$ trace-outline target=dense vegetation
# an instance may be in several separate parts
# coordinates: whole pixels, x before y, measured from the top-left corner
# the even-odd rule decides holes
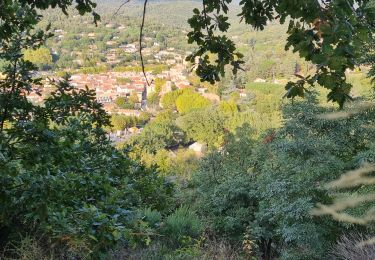
[[[316,64],[317,55],[329,61],[337,61],[341,67],[336,70],[337,63],[320,64],[318,76],[329,80],[340,75],[340,85],[335,81],[333,88],[305,87],[299,80],[287,85],[287,89],[306,88],[305,99],[281,100],[284,90],[281,84],[255,83],[251,80],[259,77],[273,79],[309,72],[311,63],[302,63],[292,54],[280,50],[282,37],[250,31],[237,40],[250,60],[249,71],[234,73],[228,72],[220,83],[209,86],[190,74],[192,87],[168,92],[159,100],[159,93],[166,81],[156,78],[154,95],[149,97],[153,114],[143,113],[138,117],[117,115],[110,117],[96,100],[93,90],[76,90],[65,77],[54,83],[54,90],[41,106],[34,105],[26,97],[26,93],[37,92],[42,81],[33,73],[38,70],[77,69],[98,72],[89,59],[87,65],[72,67],[72,60],[62,53],[81,50],[83,54],[88,43],[80,33],[91,33],[94,28],[89,19],[99,22],[96,12],[103,12],[102,21],[109,18],[107,9],[114,1],[98,7],[89,1],[74,1],[76,10],[71,10],[72,1],[5,0],[0,5],[0,58],[2,62],[0,82],[0,258],[9,259],[267,259],[371,259],[374,255],[374,196],[375,130],[374,95],[370,79],[360,72],[346,72],[362,59],[371,64],[372,52],[366,48],[366,56],[354,45],[353,56],[346,56],[338,50],[345,37],[345,47],[358,40],[356,32],[350,39],[341,15],[348,14],[346,9],[326,19],[337,26],[340,37],[327,41],[336,47],[335,52],[324,44],[312,53],[306,53],[306,31],[293,22],[289,29],[290,38],[301,32],[302,39],[288,39],[301,56]],[[271,0],[268,7],[261,1],[241,1],[246,22],[262,29],[272,17],[273,8],[283,18],[301,19],[308,23],[327,14],[323,11],[314,13],[317,1],[305,1],[304,9],[295,0],[283,5]],[[160,38],[162,48],[175,47],[184,50],[192,48],[176,42],[185,37],[178,31],[186,28],[179,13],[196,6],[196,1],[176,3],[157,3],[151,6],[151,18],[162,8],[177,10],[149,25],[145,36]],[[205,1],[205,10],[201,13],[196,10],[191,24],[196,34],[214,18],[204,17],[217,9],[226,11],[228,1]],[[335,106],[327,105],[324,95],[345,87],[344,95],[349,95],[346,83],[353,85],[353,102],[338,112]],[[137,28],[133,20],[118,16],[119,23],[126,21],[132,29],[115,36],[109,27],[99,27],[95,33],[109,41],[116,37],[123,37],[123,41],[135,41]],[[346,22],[354,28],[373,31],[373,27],[362,28],[364,20],[372,25],[372,11],[367,1],[356,1],[358,10],[366,14],[362,20],[350,13]],[[114,147],[108,139],[106,129],[125,130],[136,126],[143,127],[142,132]],[[43,25],[49,20],[57,21],[56,29],[70,30],[64,37],[72,40],[55,43]],[[223,72],[227,57],[214,48],[224,44],[202,46],[198,36],[198,48],[206,48],[220,57],[213,78]],[[210,88],[220,95],[221,99],[210,99],[194,90],[203,86]],[[138,57],[131,57],[113,70],[139,70],[139,66],[129,67]],[[206,65],[210,67],[212,56],[206,58],[196,72],[205,79]],[[329,11],[337,11],[345,1],[324,1]],[[61,12],[93,13],[93,17],[61,16]],[[117,99],[117,106],[125,108],[129,102],[139,102],[134,95],[127,100]],[[226,18],[219,15],[216,22],[220,31],[226,31]],[[207,44],[224,37],[216,35],[208,28]],[[236,24],[229,35],[238,36],[243,27]],[[56,47],[60,56],[51,58],[47,53]],[[139,15],[140,5],[131,5],[131,11]],[[364,45],[373,43],[367,34],[362,40]],[[279,31],[282,26],[270,24],[270,31]],[[99,60],[102,52],[100,48],[92,57]],[[152,64],[153,69],[164,68],[164,64]],[[198,26],[193,19],[203,19],[203,23]],[[332,99],[343,104],[341,95]],[[359,249],[356,244],[370,240]],[[350,197],[340,204],[337,198]],[[251,39],[256,33],[259,45]],[[165,22],[169,31],[159,24]],[[346,171],[352,171],[337,181]],[[87,26],[75,26],[78,22]],[[234,14],[240,9],[232,8]]]

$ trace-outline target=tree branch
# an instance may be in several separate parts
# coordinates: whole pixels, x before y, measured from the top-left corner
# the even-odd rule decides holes
[[[131,0],[125,0],[118,8],[113,15],[112,18],[116,16],[125,4],[129,3]]]
[[[142,70],[144,76],[146,80],[147,85],[150,86],[145,70],[144,62],[143,57],[142,51],[143,47],[142,46],[143,36],[143,32],[145,20],[147,6],[148,0],[146,0],[144,1],[143,12],[142,21],[140,30],[139,41],[140,48],[139,50],[141,62]]]

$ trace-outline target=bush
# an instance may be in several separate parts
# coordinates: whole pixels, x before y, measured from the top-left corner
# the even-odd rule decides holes
[[[177,209],[174,213],[170,215],[166,218],[162,232],[166,239],[172,244],[176,246],[181,246],[184,242],[184,240],[191,238],[195,238],[199,237],[201,231],[202,225],[201,221],[195,212],[186,207],[182,207]]]
[[[144,220],[149,223],[149,226],[154,227],[155,227],[162,221],[162,217],[161,213],[155,210],[153,210],[149,208],[147,208],[141,212],[144,217]]]

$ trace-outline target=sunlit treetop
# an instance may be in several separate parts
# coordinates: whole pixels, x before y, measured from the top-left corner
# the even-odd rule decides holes
[[[375,20],[375,5],[373,0],[306,0],[302,1],[288,0],[243,0],[239,2],[241,11],[238,15],[242,21],[257,30],[263,30],[270,21],[277,21],[282,24],[289,23],[287,32],[288,36],[285,50],[291,49],[306,60],[316,64],[316,74],[305,77],[300,76],[300,80],[296,82],[289,82],[286,87],[286,97],[293,98],[297,96],[303,97],[306,91],[306,86],[319,84],[330,90],[327,100],[337,102],[341,108],[350,97],[351,84],[347,83],[345,72],[363,64],[363,56],[368,47],[372,45]],[[198,49],[186,59],[194,64],[196,56],[200,58],[196,71],[203,81],[214,82],[219,80],[224,74],[225,65],[231,65],[234,73],[241,69],[242,55],[236,51],[236,45],[225,34],[230,27],[227,14],[232,0],[203,0],[202,10],[194,9],[194,15],[188,20],[192,30],[188,35],[189,42],[198,44]],[[210,54],[215,54],[216,59],[212,61]]]

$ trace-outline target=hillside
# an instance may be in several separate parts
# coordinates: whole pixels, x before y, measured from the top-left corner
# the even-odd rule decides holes
[[[375,5],[370,1],[331,1],[163,0],[148,1],[143,38],[139,39],[143,0],[133,0],[120,8],[122,0],[89,0],[8,0],[0,2],[0,259],[13,260],[123,260],[326,260],[330,259],[375,260],[374,226],[375,178],[375,81]],[[228,18],[224,15],[228,7]]]
[[[47,12],[42,27],[49,21],[52,25],[52,29],[55,33],[55,39],[49,41],[47,45],[54,55],[54,64],[49,64],[53,70],[77,69],[86,67],[97,66],[111,67],[132,64],[139,59],[137,52],[129,56],[122,54],[118,46],[130,43],[137,43],[141,18],[142,8],[139,4],[131,3],[124,5],[117,14],[118,5],[111,1],[104,1],[99,3],[98,11],[102,16],[101,22],[96,28],[93,24],[90,16],[80,17],[73,13],[68,17],[52,12]],[[286,27],[275,23],[271,24],[263,31],[255,31],[240,23],[237,16],[238,8],[232,8],[230,14],[230,21],[233,25],[228,35],[235,41],[239,49],[245,56],[247,73],[239,76],[251,80],[258,78],[272,79],[279,78],[288,78],[293,75],[296,64],[299,63],[304,71],[309,69],[308,65],[299,59],[297,55],[284,51],[284,43]],[[164,1],[160,3],[151,2],[148,8],[144,35],[147,48],[157,43],[159,51],[169,48],[175,48],[183,54],[194,49],[194,45],[189,45],[185,35],[189,30],[188,19],[192,14],[191,10],[195,7],[199,7],[195,1]],[[115,52],[119,55],[115,63],[108,63],[108,53]],[[86,26],[77,27],[73,24],[82,24]],[[107,45],[108,42],[113,42],[113,45]],[[145,59],[152,62],[150,57]]]

